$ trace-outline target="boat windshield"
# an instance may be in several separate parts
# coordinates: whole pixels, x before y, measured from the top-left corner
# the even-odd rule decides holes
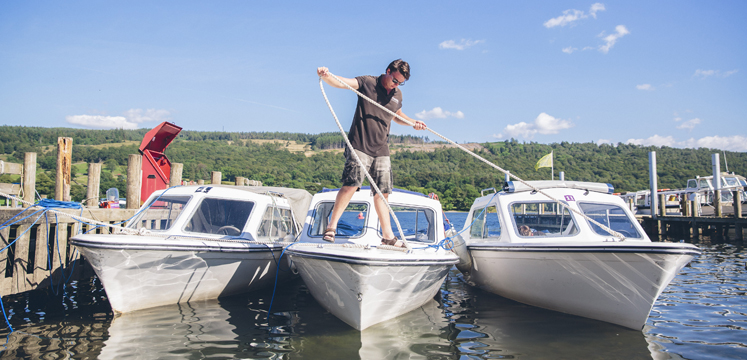
[[[632,219],[628,216],[622,208],[616,205],[609,204],[587,203],[581,202],[579,206],[582,212],[594,220],[625,236],[627,238],[641,238],[642,236],[635,226]],[[588,222],[596,234],[605,236],[609,236],[610,234],[594,223]]]
[[[264,214],[261,222],[257,231],[257,235],[259,239],[282,240],[289,236],[289,241],[296,237],[296,229],[293,223],[291,211],[290,209],[285,209],[274,206],[268,206]]]
[[[201,202],[188,222],[184,230],[188,232],[195,232],[199,233],[236,236],[240,235],[248,220],[254,206],[254,203],[250,201],[233,200],[218,198],[204,198]]]
[[[436,240],[435,233],[435,210],[428,208],[422,208],[407,206],[390,205],[396,216],[399,221],[403,233],[407,241],[426,242],[433,242]],[[396,237],[400,237],[394,218],[390,214],[390,223],[393,231]],[[379,228],[379,235],[382,235],[380,226]]]
[[[338,222],[336,235],[344,237],[357,237],[362,236],[365,232],[366,226],[366,220],[368,217],[368,203],[352,202],[346,208]],[[314,213],[314,219],[309,231],[309,236],[316,237],[322,237],[324,232],[327,227],[334,204],[334,202],[328,201],[318,203]]]
[[[568,236],[577,234],[578,230],[569,211],[566,207],[554,202],[519,202],[511,204],[510,208],[512,217],[514,221],[515,229],[519,235],[524,237],[533,236]]]
[[[473,220],[470,226],[470,238],[477,241],[490,239],[495,241],[501,237],[501,225],[496,206],[492,204],[488,206],[474,209]]]
[[[155,231],[164,231],[170,229],[176,219],[180,214],[189,200],[191,196],[162,196],[151,201],[148,206],[133,219],[128,225],[129,228],[134,228],[138,229],[143,228]]]
[[[740,186],[740,184],[737,178],[733,177],[724,177],[725,186],[731,187],[735,187]]]

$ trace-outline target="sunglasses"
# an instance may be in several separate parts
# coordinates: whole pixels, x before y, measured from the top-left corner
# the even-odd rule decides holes
[[[392,81],[395,85],[404,86],[405,82],[406,81],[399,82],[401,81],[399,81],[393,76],[391,76],[391,79]]]

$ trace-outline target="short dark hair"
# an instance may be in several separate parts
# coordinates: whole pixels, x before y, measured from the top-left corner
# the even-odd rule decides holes
[[[404,76],[405,80],[409,80],[410,74],[410,68],[409,64],[401,59],[398,59],[393,61],[388,65],[387,70],[389,70],[391,74],[392,72],[397,71]]]

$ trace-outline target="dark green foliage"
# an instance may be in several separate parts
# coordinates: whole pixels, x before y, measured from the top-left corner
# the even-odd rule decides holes
[[[166,151],[171,163],[184,163],[183,178],[191,180],[210,179],[210,171],[222,171],[223,181],[234,181],[237,176],[261,181],[268,186],[283,186],[306,189],[313,193],[324,187],[333,188],[339,187],[344,158],[339,152],[321,152],[310,157],[284,150],[284,143],[257,144],[239,140],[252,139],[275,139],[310,143],[314,149],[332,149],[344,146],[344,140],[339,133],[307,134],[276,132],[248,132],[236,133],[183,131]],[[544,180],[550,178],[550,168],[534,169],[536,162],[550,151],[554,151],[555,179],[562,170],[567,180],[589,181],[611,183],[619,192],[645,189],[649,187],[648,155],[651,150],[657,153],[659,188],[683,188],[689,178],[711,174],[711,154],[723,152],[712,149],[680,149],[665,147],[644,147],[620,143],[616,145],[564,142],[551,144],[523,143],[512,140],[481,144],[484,149],[475,152],[482,157],[525,180]],[[431,192],[438,194],[446,210],[467,210],[482,188],[502,187],[505,175],[460,150],[451,148],[431,151],[400,151],[392,156],[395,186],[427,194]],[[42,147],[56,144],[58,136],[74,137],[74,144],[112,144],[128,140],[141,141],[147,129],[133,130],[89,130],[0,126],[0,141],[10,161],[21,162],[25,151],[37,151],[38,167],[54,177],[56,151],[41,152]],[[108,168],[115,163],[126,167],[128,155],[139,153],[137,144],[99,148],[80,146],[73,148],[73,162],[105,162]],[[747,176],[747,153],[725,152],[722,157],[722,170],[726,170],[723,157],[727,158],[730,171]],[[100,181],[102,194],[110,187],[118,187],[123,198],[127,180],[122,176],[115,178],[105,170]],[[392,150],[403,144],[434,144],[426,138],[391,135]],[[54,194],[54,179],[41,173],[37,178],[37,189],[40,194]],[[85,197],[85,192],[73,186],[74,198]]]

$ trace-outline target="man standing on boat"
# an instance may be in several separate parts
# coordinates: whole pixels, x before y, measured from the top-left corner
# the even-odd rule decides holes
[[[392,120],[401,125],[410,126],[405,122],[363,99],[359,96],[352,124],[347,137],[386,200],[393,189],[393,181],[388,143],[389,132]],[[409,64],[398,58],[390,63],[385,73],[377,77],[368,75],[351,78],[337,77],[343,82],[384,107],[413,123],[416,130],[427,129],[424,122],[412,119],[402,112],[402,93],[399,88],[410,78]],[[328,226],[322,236],[325,241],[334,242],[338,222],[349,202],[362,183],[365,174],[347,147],[345,153],[346,162],[342,176],[342,187],[338,193]],[[379,218],[382,231],[382,245],[404,246],[403,242],[397,239],[392,231],[387,206],[377,193],[374,197],[374,206]],[[319,67],[316,74],[331,86],[343,89],[348,88],[332,77],[327,67]]]

